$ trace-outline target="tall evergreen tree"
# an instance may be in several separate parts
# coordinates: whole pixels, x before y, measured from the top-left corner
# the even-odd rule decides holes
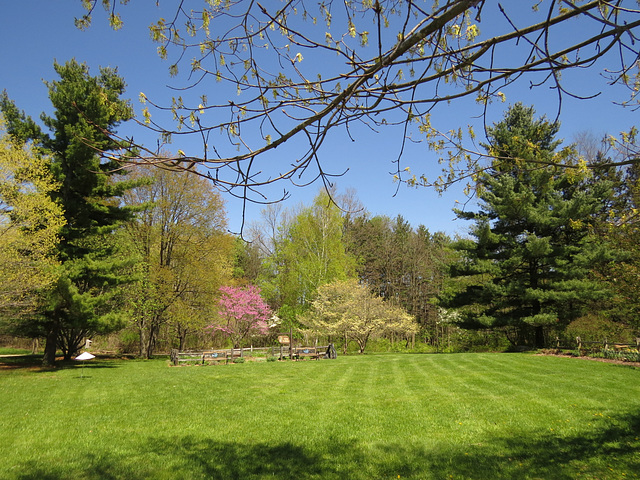
[[[452,274],[460,279],[461,290],[443,295],[443,304],[448,307],[461,307],[461,319],[470,327],[509,327],[512,342],[543,345],[545,332],[554,327],[561,327],[581,314],[587,303],[603,295],[603,287],[589,277],[590,268],[605,258],[606,249],[591,234],[590,226],[603,203],[612,196],[611,183],[606,181],[592,182],[584,169],[558,171],[552,165],[562,157],[565,162],[573,162],[573,148],[558,149],[561,142],[555,138],[560,126],[543,118],[534,119],[534,108],[516,104],[507,111],[503,120],[487,130],[489,145],[484,146],[494,159],[489,169],[480,174],[477,187],[480,209],[476,212],[457,211],[457,216],[476,222],[471,229],[472,239],[458,241],[456,248],[463,253],[462,260],[454,265]]]
[[[123,222],[131,219],[132,209],[121,206],[119,198],[133,183],[124,181],[114,182],[114,172],[121,172],[117,153],[123,145],[112,138],[120,123],[133,118],[133,110],[129,102],[120,98],[125,89],[125,82],[114,69],[102,68],[98,76],[90,76],[88,67],[72,60],[63,65],[55,63],[54,68],[60,79],[47,83],[54,112],[52,116],[41,114],[41,120],[51,133],[46,133],[30,118],[18,109],[5,92],[0,99],[0,107],[7,120],[7,131],[16,139],[36,143],[51,157],[50,168],[60,186],[52,194],[53,199],[63,207],[66,223],[61,232],[57,250],[62,269],[56,286],[47,292],[41,311],[46,338],[44,364],[54,364],[56,347],[62,348],[66,359],[70,357],[79,349],[85,336],[109,331],[120,325],[115,293],[118,286],[128,279],[123,270],[129,259],[117,254],[117,243],[113,232]]]

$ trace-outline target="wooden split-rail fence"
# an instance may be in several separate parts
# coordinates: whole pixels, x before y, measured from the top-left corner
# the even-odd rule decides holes
[[[239,348],[212,350],[179,352],[177,349],[172,349],[170,355],[171,364],[176,366],[182,364],[193,364],[232,363],[240,358],[261,357],[280,359],[280,360],[287,359],[298,360],[307,359],[336,358],[336,351],[333,345],[332,344],[325,346],[303,347],[292,347],[286,346],[259,348]]]
[[[194,351],[180,352],[174,348],[170,355],[170,360],[173,365],[178,365],[182,363],[202,364],[209,363],[216,363],[221,362],[228,363],[233,361],[234,359],[243,357],[243,353],[241,349],[220,350],[202,351]]]
[[[640,337],[635,339],[635,343],[619,342],[611,341],[607,339],[600,341],[588,341],[584,340],[580,337],[576,337],[575,342],[575,346],[567,348],[576,349],[580,355],[601,355],[605,358],[625,361],[640,362]],[[566,347],[561,346],[561,340],[556,338],[556,348],[561,349]]]
[[[617,342],[606,339],[606,338],[601,341],[585,341],[579,336],[574,340],[576,341],[575,348],[582,351],[582,350],[601,351],[612,350],[616,351],[635,350],[640,352],[640,337],[636,338],[634,343]],[[558,336],[556,339],[556,348],[573,348],[571,347],[565,347],[561,346],[561,341]]]

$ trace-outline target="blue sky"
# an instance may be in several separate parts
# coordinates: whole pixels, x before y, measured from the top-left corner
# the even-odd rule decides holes
[[[54,79],[53,61],[64,62],[72,58],[87,63],[97,75],[99,66],[116,67],[128,84],[127,97],[131,98],[137,112],[142,111],[137,97],[142,91],[149,97],[166,103],[172,94],[166,87],[173,82],[167,74],[168,63],[157,58],[156,45],[150,41],[147,27],[163,12],[155,7],[155,0],[136,0],[121,9],[125,26],[115,33],[107,25],[102,11],[98,12],[91,28],[86,31],[76,30],[73,17],[83,14],[80,0],[22,0],[0,2],[0,26],[4,40],[0,53],[0,89],[6,89],[18,106],[34,118],[50,108],[43,80]],[[336,181],[339,190],[354,189],[361,201],[372,214],[381,214],[393,217],[401,213],[415,228],[421,223],[432,231],[443,231],[449,234],[464,233],[469,224],[455,219],[452,209],[456,201],[465,202],[462,186],[455,187],[441,196],[429,189],[412,189],[402,186],[398,189],[389,172],[395,169],[392,162],[397,157],[401,132],[390,129],[378,133],[361,131],[353,143],[343,132],[337,132],[323,148],[321,158],[332,172],[339,173],[348,167],[349,171]],[[592,100],[565,99],[562,112],[560,137],[570,141],[575,133],[588,131],[598,136],[627,130],[637,122],[637,113],[612,104],[614,100],[625,100],[625,92],[609,86],[597,73],[581,72],[563,74],[565,81],[575,87],[576,93],[587,95],[602,90],[603,94]],[[507,104],[493,104],[489,110],[489,121],[498,121],[508,104],[518,101],[534,105],[538,113],[554,118],[557,110],[557,94],[547,87],[530,90],[526,80],[517,88],[507,90]],[[441,108],[434,113],[433,122],[444,129],[471,124],[478,126],[477,112],[462,102]],[[437,156],[423,145],[411,145],[406,153],[407,163],[417,173],[426,172],[433,176],[437,169]],[[290,185],[275,186],[273,192],[286,188],[292,194],[286,206],[310,202],[321,186],[316,184],[305,188],[297,188]],[[240,229],[242,205],[239,201],[226,196],[230,230],[236,232]],[[137,138],[154,145],[155,139],[145,132],[137,130],[126,131]],[[261,206],[249,205],[246,220],[258,219]],[[175,147],[197,155],[198,144],[187,143]],[[571,40],[573,27],[569,25],[566,31],[567,39]],[[212,98],[217,87],[214,83],[207,95]],[[164,0],[163,5],[175,4]]]

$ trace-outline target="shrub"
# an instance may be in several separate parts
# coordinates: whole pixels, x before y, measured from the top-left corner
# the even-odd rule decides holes
[[[599,341],[606,339],[627,343],[633,341],[633,332],[628,326],[594,314],[589,314],[574,321],[567,326],[566,331],[567,341],[575,342],[575,338],[579,336],[582,340]]]
[[[119,346],[118,350],[122,353],[138,353],[140,349],[139,346],[139,334],[131,329],[123,329],[119,334]]]

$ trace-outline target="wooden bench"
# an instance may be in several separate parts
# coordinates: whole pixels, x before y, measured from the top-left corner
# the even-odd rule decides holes
[[[310,358],[318,360],[320,356],[324,356],[324,353],[320,353],[317,348],[313,347],[299,347],[293,349],[293,353],[292,357],[299,360],[303,358]]]
[[[228,363],[229,356],[227,350],[217,350],[213,351],[207,351],[203,352],[202,357],[203,363],[210,363],[222,361]]]
[[[172,364],[177,365],[181,363],[203,363],[203,352],[183,352],[171,351],[171,358]]]

